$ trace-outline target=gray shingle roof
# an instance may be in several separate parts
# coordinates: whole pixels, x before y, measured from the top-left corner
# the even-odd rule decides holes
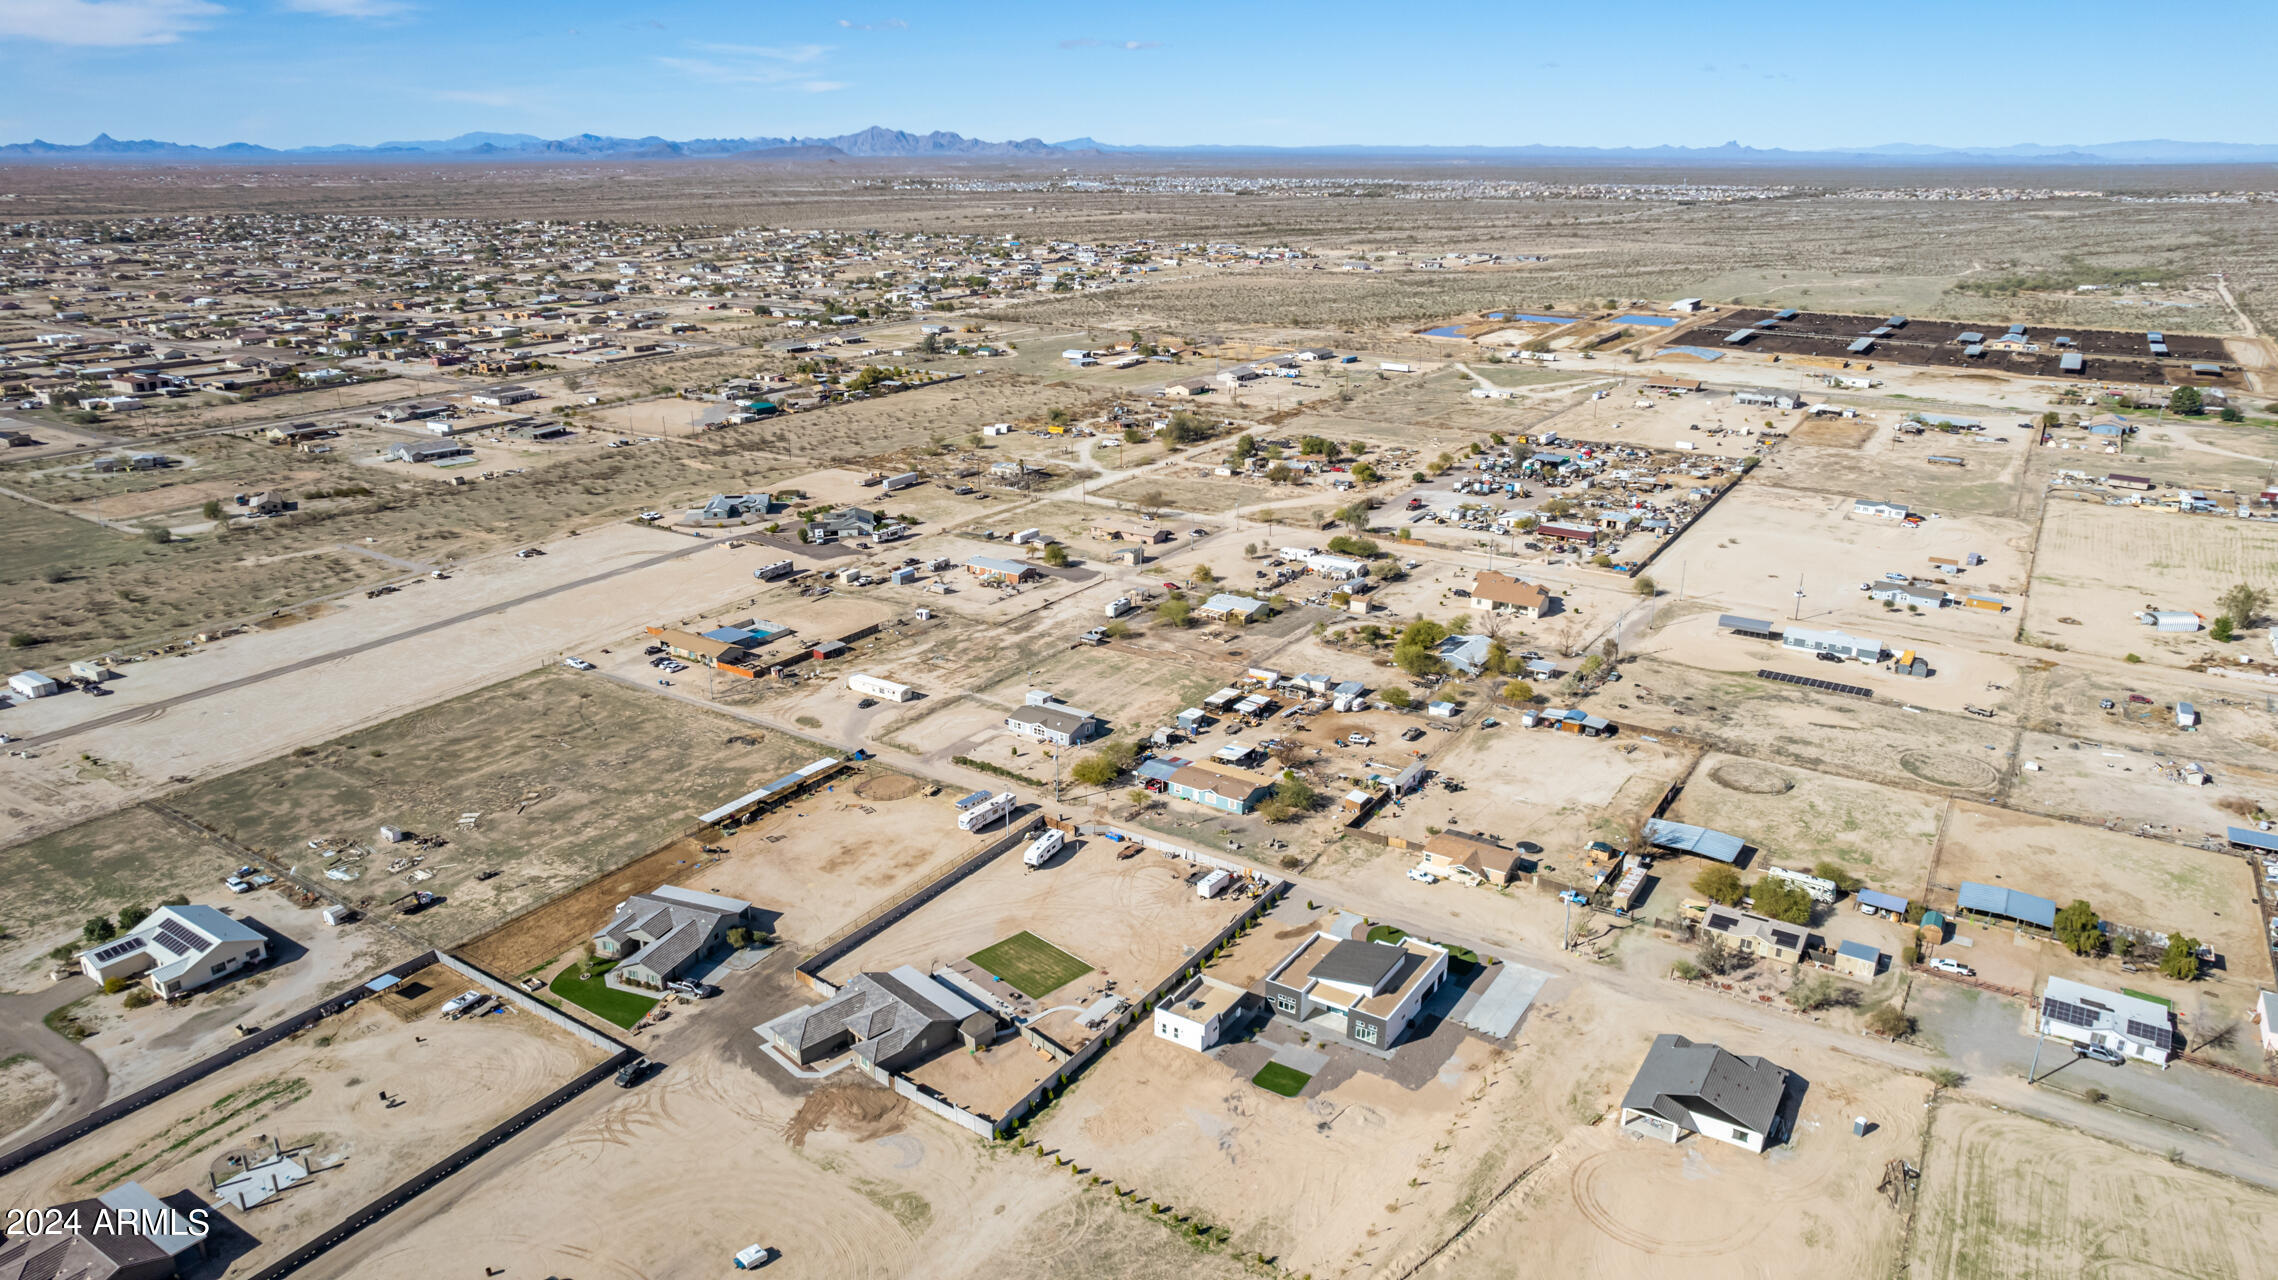
[[[1655,1040],[1623,1100],[1624,1108],[1654,1113],[1682,1127],[1692,1128],[1691,1112],[1717,1115],[1758,1133],[1770,1134],[1788,1086],[1788,1072],[1762,1058],[1732,1054],[1713,1044],[1698,1044],[1676,1034],[1661,1034]]]

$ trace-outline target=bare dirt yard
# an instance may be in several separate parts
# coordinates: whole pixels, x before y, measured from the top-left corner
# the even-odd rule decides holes
[[[1934,876],[1939,885],[1951,885],[1966,880],[2011,888],[2067,903],[2076,898],[2089,900],[2106,920],[2138,928],[2190,934],[2266,976],[2267,966],[2258,962],[2262,951],[2252,863],[2241,857],[1959,802],[1948,821]]]
[[[1758,1276],[1767,1257],[1780,1257],[1782,1274],[1887,1274],[1899,1254],[1907,1222],[1901,1209],[1875,1189],[1888,1161],[1918,1157],[1928,1085],[1830,1051],[1738,1044],[1721,1041],[1734,1052],[1764,1052],[1807,1084],[1791,1142],[1760,1156],[1693,1135],[1674,1145],[1628,1136],[1614,1124],[1634,1054],[1618,1052],[1603,1091],[1577,1092],[1576,1109],[1587,1109],[1513,1195],[1449,1252],[1448,1273],[1498,1278],[1550,1274]],[[1851,1119],[1865,1114],[1876,1126],[1864,1140],[1851,1136]],[[1651,1032],[1632,1029],[1639,1042]]]
[[[529,906],[692,829],[700,814],[817,757],[816,749],[674,700],[650,697],[586,674],[553,667],[227,777],[173,797],[170,804],[246,847],[272,854],[314,879],[338,870],[327,886],[379,908],[416,886],[448,899],[415,919],[419,932],[447,942],[472,937]],[[382,824],[448,842],[425,850],[384,843],[378,833]],[[390,873],[390,865],[417,852],[425,861]],[[326,840],[341,856],[327,859],[310,841]]]
[[[1112,991],[1128,1000],[1151,988],[1244,908],[1238,892],[1205,900],[1188,883],[1199,873],[1193,864],[1149,851],[1118,859],[1131,845],[1080,837],[1039,870],[1026,867],[1015,848],[835,963],[821,976],[839,984],[855,973],[910,965],[925,973],[949,966],[968,976],[1071,1052],[1096,1035],[1074,1016]],[[1057,1064],[1015,1038],[978,1055],[950,1052],[925,1062],[909,1074],[959,1104],[986,1116],[1000,1115],[1054,1070]],[[1087,966],[1082,975],[1031,999],[1009,979],[968,958],[1025,931]]]
[[[424,1201],[382,1223],[312,1269],[319,1276],[455,1274],[487,1263],[521,1273],[642,1280],[723,1272],[735,1251],[758,1242],[777,1250],[773,1273],[808,1280],[888,1280],[920,1273],[949,1280],[1230,1280],[1250,1274],[1223,1249],[1204,1249],[1040,1156],[985,1146],[868,1082],[788,1087],[779,1071],[719,1054],[674,1063],[639,1089],[609,1096],[596,1112],[528,1156],[458,1188],[450,1206]],[[594,1179],[680,1185],[668,1215],[628,1197],[592,1194]],[[733,1167],[734,1178],[686,1178],[698,1168]]]
[[[1908,1274],[1939,1280],[2056,1280],[2090,1274],[2164,1275],[2209,1280],[2243,1280],[2270,1275],[2268,1260],[2278,1245],[2278,1198],[2261,1189],[2020,1115],[1946,1100],[1933,1111],[1907,1265]]]
[[[2240,582],[2266,584],[2278,579],[2278,527],[2270,523],[2053,500],[2045,513],[2033,575],[2033,594],[2024,620],[2035,635],[2111,659],[2134,653],[2149,661],[2179,665],[2221,654],[2225,647],[2210,643],[2205,633],[2160,633],[2136,620],[2139,609],[2196,611],[2212,620],[2220,593]],[[2058,622],[2067,617],[2079,620],[2079,627]]]
[[[599,1050],[531,1014],[518,1012],[447,1023],[430,1016],[408,1021],[380,1000],[367,1001],[0,1179],[12,1203],[43,1206],[94,1195],[132,1179],[162,1197],[187,1189],[207,1195],[209,1174],[232,1176],[228,1158],[277,1142],[313,1172],[309,1179],[250,1211],[226,1210],[224,1215],[256,1241],[233,1258],[223,1275],[246,1275],[337,1222],[347,1212],[601,1060]],[[464,987],[466,979],[436,967],[405,979],[427,991]],[[382,1093],[405,1101],[394,1108],[379,1100]]]
[[[1756,871],[1764,862],[1807,871],[1823,860],[1837,863],[1870,887],[1917,900],[1925,890],[1943,799],[1921,793],[1838,777],[1787,764],[1771,764],[1740,756],[1712,752],[1699,760],[1668,818],[1730,832],[1758,848]]]

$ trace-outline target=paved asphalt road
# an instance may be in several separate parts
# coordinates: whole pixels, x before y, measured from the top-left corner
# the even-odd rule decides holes
[[[92,980],[80,975],[54,984],[45,990],[26,994],[0,995],[0,1058],[25,1053],[49,1069],[60,1082],[62,1106],[39,1122],[37,1129],[42,1134],[72,1122],[105,1102],[109,1085],[107,1070],[95,1054],[47,1027],[43,1020],[50,1012],[97,992],[98,988]]]

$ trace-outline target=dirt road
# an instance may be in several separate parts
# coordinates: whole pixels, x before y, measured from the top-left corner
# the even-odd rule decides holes
[[[45,1026],[44,1018],[53,1011],[97,992],[97,984],[83,976],[77,976],[35,993],[0,996],[0,1058],[25,1053],[49,1069],[59,1081],[59,1102],[39,1127],[44,1133],[86,1115],[107,1100],[109,1075],[98,1056]]]

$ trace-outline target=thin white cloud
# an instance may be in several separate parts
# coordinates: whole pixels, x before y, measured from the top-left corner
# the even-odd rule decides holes
[[[792,46],[759,46],[719,43],[709,43],[698,46],[709,52],[758,58],[774,61],[799,64],[813,63],[823,58],[830,50],[829,46],[811,44]]]
[[[719,57],[658,57],[658,64],[689,77],[716,84],[762,86],[813,93],[830,92],[847,87],[847,83],[818,77],[830,48],[822,45],[760,46],[711,43],[695,46],[700,50]]]
[[[886,19],[874,22],[858,23],[848,19],[841,18],[836,21],[839,27],[852,30],[869,31],[904,30],[909,26],[908,21],[898,18]]]
[[[0,39],[15,38],[35,40],[53,44],[92,47],[122,47],[174,43],[227,12],[209,0],[0,0]]]
[[[1141,51],[1161,48],[1160,42],[1133,40],[1106,40],[1086,37],[1060,40],[1059,47],[1064,50],[1095,48],[1111,48],[1129,51]]]
[[[282,7],[291,11],[332,17],[362,19],[379,19],[395,17],[404,13],[411,7],[400,0],[282,0]]]

